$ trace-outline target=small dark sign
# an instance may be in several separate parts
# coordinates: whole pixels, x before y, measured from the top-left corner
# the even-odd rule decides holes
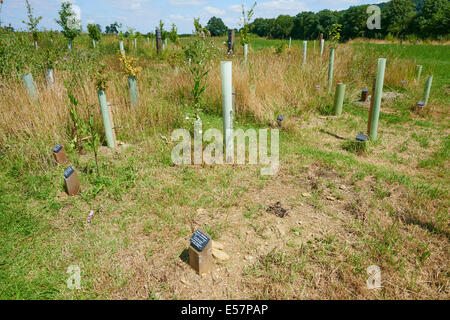
[[[72,166],[69,166],[64,172],[64,178],[67,179],[74,173],[74,168],[73,170]]]
[[[57,144],[53,149],[53,152],[56,153],[57,153],[62,150],[63,147],[61,145]]]
[[[208,236],[197,230],[191,238],[190,241],[191,245],[198,251],[200,252],[203,251],[209,242],[210,240]]]
[[[421,101],[417,103],[417,106],[420,107],[424,107],[425,103]]]
[[[357,141],[361,141],[362,142],[366,141],[368,137],[367,136],[367,135],[362,134],[358,134],[356,138]]]

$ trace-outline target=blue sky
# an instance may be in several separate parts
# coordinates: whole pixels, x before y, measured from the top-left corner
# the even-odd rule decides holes
[[[97,23],[104,27],[116,21],[123,24],[124,28],[131,27],[141,32],[146,33],[154,30],[161,18],[167,27],[173,23],[177,25],[180,33],[190,33],[193,28],[193,17],[200,17],[202,25],[206,25],[211,16],[221,17],[228,27],[238,27],[241,14],[241,6],[243,2],[249,7],[255,0],[151,0],[71,0],[75,7],[80,13],[82,23],[84,27],[89,23]],[[342,10],[354,5],[382,2],[377,0],[259,0],[255,12],[255,17],[263,17],[267,18],[276,17],[281,14],[295,15],[302,11],[319,11],[323,9]],[[59,29],[55,21],[62,0],[29,0],[34,10],[34,14],[43,17],[39,27],[47,29]],[[4,0],[0,15],[3,25],[11,23],[14,28],[23,30],[26,26],[21,22],[26,19],[26,9],[25,0]]]

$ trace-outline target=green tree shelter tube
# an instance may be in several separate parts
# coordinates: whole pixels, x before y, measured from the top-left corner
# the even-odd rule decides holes
[[[425,107],[428,103],[431,89],[433,78],[432,76],[428,76],[425,84],[424,97],[424,105]]]
[[[34,100],[37,99],[37,92],[34,84],[33,77],[31,73],[27,74],[21,75],[25,85],[25,87],[30,98],[30,99]]]
[[[419,82],[420,80],[423,67],[422,65],[417,65],[416,70],[417,72],[416,77],[416,81]]]
[[[384,82],[384,78],[386,65],[386,59],[381,57],[378,61],[377,75],[376,80],[375,91],[373,99],[373,107],[371,121],[370,130],[369,134],[372,141],[376,141],[377,137],[377,133],[379,116],[380,110],[383,91]]]
[[[113,132],[112,123],[108,107],[105,93],[102,89],[98,91],[98,96],[101,110],[102,118],[104,126],[107,143],[108,147],[110,148],[114,148],[115,146],[115,141]]]
[[[234,151],[233,128],[233,101],[232,74],[232,61],[221,61],[222,85],[222,103],[223,119],[224,141],[224,147],[225,149],[227,162]]]
[[[333,47],[330,51],[329,67],[328,74],[328,92],[331,92],[333,80],[333,74],[334,60],[335,50]]]
[[[138,104],[138,97],[137,82],[136,77],[132,76],[129,76],[128,78],[128,82],[130,98],[131,105],[135,106],[136,105]]]
[[[247,61],[248,53],[248,44],[244,44],[244,59],[245,63]]]
[[[303,66],[306,62],[307,46],[307,41],[303,41]]]
[[[334,104],[334,115],[341,115],[342,113],[343,105],[345,94],[346,85],[342,83],[338,83],[337,87],[336,88],[336,92]]]
[[[119,40],[119,44],[120,54],[123,56],[125,56],[125,52],[124,47],[123,40]]]

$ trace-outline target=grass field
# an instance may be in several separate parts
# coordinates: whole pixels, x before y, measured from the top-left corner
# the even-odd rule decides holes
[[[53,164],[51,150],[56,142],[69,146],[71,139],[67,112],[66,101],[60,75],[56,91],[42,90],[42,96],[36,105],[30,102],[19,82],[1,88],[0,147],[0,299],[449,299],[449,165],[450,47],[425,45],[340,44],[337,50],[335,78],[347,84],[343,115],[339,117],[329,115],[334,96],[325,91],[328,53],[322,59],[309,41],[308,63],[302,70],[300,42],[294,40],[292,49],[277,56],[272,48],[278,41],[256,39],[252,42],[246,71],[241,68],[241,47],[234,59],[233,79],[236,90],[237,129],[275,127],[276,115],[285,114],[287,125],[280,133],[280,170],[274,177],[260,176],[259,166],[217,165],[173,166],[170,156],[174,143],[170,142],[170,130],[184,125],[185,113],[193,113],[189,103],[190,80],[184,68],[176,75],[169,63],[151,58],[144,49],[136,54],[144,68],[139,84],[141,102],[137,110],[129,109],[124,76],[114,76],[108,93],[112,103],[117,104],[113,112],[119,127],[117,139],[128,144],[113,150],[100,148],[100,176],[95,175],[93,157],[89,152],[80,154],[68,147],[69,160],[79,172],[82,189],[80,196],[68,197],[64,191],[62,177],[63,167]],[[368,105],[357,103],[362,88],[370,88],[378,57],[388,58],[385,92],[397,92],[383,99],[377,140],[360,153],[352,151],[356,135],[367,130]],[[198,277],[186,262],[186,250],[192,233],[200,227],[225,246],[229,261],[216,261],[208,276]],[[217,60],[209,76],[202,119],[204,128],[222,128],[220,68]],[[422,98],[424,79],[429,73],[434,75],[430,104],[421,116],[412,107]],[[382,289],[370,290],[366,287],[367,268],[375,264],[381,269]],[[73,264],[81,269],[81,289],[72,291],[66,286],[67,270]],[[86,80],[86,89],[77,91],[84,104],[97,104],[94,85]],[[268,212],[268,208],[278,202],[288,211],[288,217],[280,218]],[[425,66],[420,83],[414,80],[416,63]],[[92,222],[87,222],[90,210],[95,212]],[[251,84],[257,86],[253,96],[250,91]],[[111,70],[116,70],[111,53]],[[322,89],[316,92],[314,84],[320,84]]]

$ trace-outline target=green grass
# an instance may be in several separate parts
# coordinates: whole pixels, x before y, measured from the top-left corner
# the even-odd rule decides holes
[[[302,115],[295,129],[280,132],[280,154],[282,170],[278,177],[261,177],[257,169],[246,166],[173,166],[170,158],[171,146],[158,135],[148,135],[127,150],[111,156],[100,155],[100,176],[95,175],[92,155],[80,156],[69,151],[69,158],[78,170],[83,189],[80,197],[68,198],[63,192],[62,167],[51,166],[44,170],[25,171],[25,158],[12,163],[0,158],[0,299],[83,299],[123,297],[129,287],[142,288],[139,271],[149,277],[147,299],[169,298],[175,296],[172,283],[149,276],[162,265],[170,273],[187,244],[193,228],[203,228],[215,239],[235,239],[237,249],[253,250],[257,260],[232,276],[240,278],[229,287],[244,284],[253,295],[242,298],[299,298],[301,289],[327,297],[362,298],[398,297],[384,290],[381,294],[366,295],[357,289],[365,283],[367,266],[374,263],[382,266],[399,288],[413,290],[431,280],[448,239],[449,136],[444,134],[449,127],[431,118],[421,119],[410,113],[405,101],[397,101],[391,108],[394,112],[380,114],[381,140],[368,144],[370,152],[354,141],[355,134],[366,128],[367,110],[346,100],[343,117],[323,120],[318,117],[329,110],[322,105],[309,114]],[[287,198],[293,207],[303,205],[319,217],[324,213],[341,223],[342,229],[329,228],[305,241],[312,231],[301,226],[290,226],[282,248],[261,255],[256,248],[249,248],[238,227],[251,229],[262,243],[271,241],[264,199],[274,194],[280,199],[287,195],[275,188],[280,179],[283,186],[289,180],[298,195],[311,190],[311,198]],[[436,88],[443,88],[448,82],[449,63],[447,47],[427,46],[365,45],[364,50],[373,50],[380,54],[395,54],[404,59],[415,59],[436,75]],[[67,266],[78,263],[82,269],[82,291],[71,291],[66,286]],[[212,112],[203,115],[203,130],[222,127],[221,115]],[[324,203],[324,196],[333,194],[338,201],[350,201],[351,209]],[[247,117],[237,119],[235,127],[245,129],[262,127]],[[276,45],[279,41],[255,39],[250,43],[255,50]],[[399,297],[404,298],[422,297],[418,290]],[[428,286],[424,292],[434,291],[433,297],[447,298]],[[90,209],[95,211],[93,223],[86,222]],[[308,166],[321,168],[322,175],[309,171]],[[239,210],[238,221],[233,221],[230,212]],[[431,275],[416,282],[415,273]],[[344,136],[346,142],[331,136],[327,132]],[[347,191],[337,190],[342,183],[349,185]],[[437,94],[449,104],[448,96]],[[236,292],[227,293],[227,297],[236,296]],[[317,189],[309,190],[314,181]],[[319,291],[323,282],[327,289]],[[348,237],[342,240],[343,231]],[[356,214],[361,210],[363,218]]]

